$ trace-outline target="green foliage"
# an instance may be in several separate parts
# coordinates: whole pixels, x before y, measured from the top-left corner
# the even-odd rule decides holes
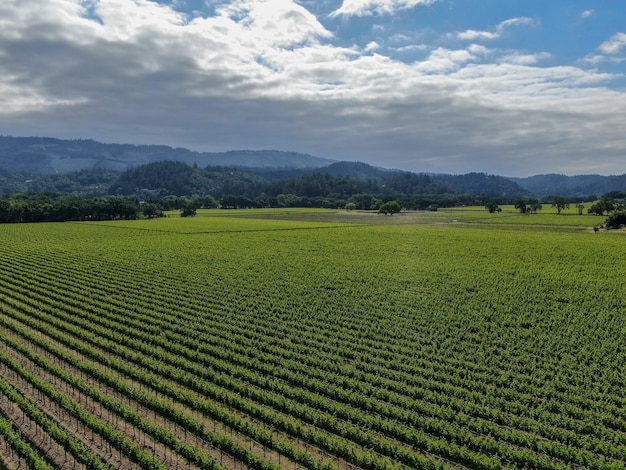
[[[588,213],[598,215],[603,215],[612,211],[613,211],[615,206],[612,198],[603,197],[595,203],[588,209]]]
[[[527,218],[508,208],[498,217],[481,212],[408,214],[397,218],[298,209],[215,211],[199,210],[196,218],[0,226],[0,353],[2,393],[91,468],[107,468],[91,450],[39,409],[40,402],[28,397],[45,396],[144,469],[165,467],[162,450],[198,468],[220,468],[214,453],[225,452],[242,466],[253,468],[401,468],[622,468],[626,446],[624,351],[623,321],[626,263],[616,262],[624,237],[611,231],[591,238],[591,229],[547,227],[547,222],[594,221],[590,216],[543,214]],[[158,443],[160,450],[153,454],[131,430]],[[109,421],[88,410],[107,410]],[[447,224],[450,218],[464,220],[463,224]],[[26,397],[17,388],[36,390]],[[381,250],[381,241],[394,250]]]
[[[220,197],[226,194],[244,194],[250,192],[256,193],[258,187],[266,183],[263,177],[241,170],[216,167],[208,167],[204,169],[188,165],[182,162],[164,161],[144,165],[130,169],[123,173],[110,185],[109,192],[112,194],[131,195],[143,193],[152,197],[163,197],[167,195],[184,196],[190,197],[198,195],[202,196],[209,195],[216,197]]]
[[[442,185],[444,185],[451,190],[458,193],[469,193],[486,195],[491,197],[500,196],[511,198],[518,198],[528,195],[528,192],[516,183],[504,177],[482,173],[474,173],[476,172],[463,175],[439,175],[433,176],[433,179]]]
[[[187,205],[182,208],[181,207],[180,213],[181,217],[192,217],[196,215],[196,208],[191,205]]]
[[[87,198],[50,193],[39,194],[35,193],[18,193],[0,199],[0,223],[41,222],[68,221],[97,220],[113,220],[117,219],[132,220],[137,218],[140,211],[140,207],[137,201],[131,198],[113,197],[105,198],[99,197]]]
[[[560,196],[556,196],[558,197],[554,197],[552,201],[553,201],[551,205],[557,209],[557,213],[560,215],[563,209],[568,209],[570,205],[570,200],[566,197]]]
[[[223,204],[222,207],[297,207],[342,208],[351,201],[361,210],[378,210],[383,201],[396,200],[407,210],[425,210],[432,207],[479,206],[495,203],[501,206],[523,200],[527,207],[527,212],[535,213],[542,208],[536,199],[528,199],[528,193],[513,182],[501,177],[479,173],[463,175],[426,175],[394,170],[384,170],[360,163],[339,162],[314,171],[309,169],[285,169],[281,170],[257,168],[245,170],[235,168],[190,166],[182,161],[161,161],[135,167],[120,173],[107,170],[94,170],[55,175],[16,173],[0,170],[0,192],[15,193],[28,191],[40,194],[44,192],[71,192],[73,196],[131,196],[137,200],[158,204],[161,210],[181,209],[182,205],[178,200],[189,199],[196,209],[217,207],[219,199],[241,198],[234,204]],[[620,192],[612,192],[610,198],[618,197]],[[199,199],[211,199],[203,203]]]
[[[615,229],[624,228],[626,225],[626,212],[615,212],[608,217],[604,225],[609,229]]]
[[[499,206],[496,202],[492,201],[490,202],[489,202],[485,205],[485,209],[487,209],[489,213],[492,213],[501,212],[502,209]]]
[[[378,212],[379,214],[392,215],[400,212],[401,211],[401,207],[398,201],[388,201],[380,206]]]
[[[542,209],[542,205],[537,199],[533,198],[527,199],[520,199],[514,204],[515,209],[518,209],[521,214],[535,214]]]
[[[141,204],[141,210],[144,216],[149,219],[159,217],[164,217],[163,211],[160,208],[156,203],[151,203],[150,202]]]
[[[620,196],[623,194],[618,192],[614,192],[613,194],[606,195],[596,202],[588,209],[588,213],[598,215],[610,214],[611,212],[622,211],[626,210],[626,199],[622,198],[614,197],[616,196]]]
[[[256,203],[250,199],[244,196],[227,195],[221,198],[219,204],[222,209],[240,209],[251,208],[256,207]]]
[[[383,205],[383,201],[380,199],[372,196],[370,204],[368,208],[372,210],[379,210],[382,205]]]
[[[521,212],[519,213],[526,214],[528,210],[528,209],[525,201],[523,200],[518,200],[515,204],[515,206],[513,206]]]
[[[28,464],[29,468],[36,470],[51,470],[54,468],[47,463],[45,459],[40,455],[37,452],[29,442],[23,437],[19,431],[15,429],[11,421],[0,416],[0,436],[11,450],[17,453],[20,457],[25,459]]]
[[[527,200],[527,212],[535,214],[542,209],[542,205],[537,199],[533,198]]]
[[[557,194],[570,198],[583,201],[590,202],[598,199],[594,194],[603,194],[617,190],[616,192],[622,191],[626,183],[626,174],[616,176],[584,175],[569,176],[558,174],[549,174],[545,175],[538,175],[525,178],[511,178],[511,180],[517,183],[527,190],[542,197]]]

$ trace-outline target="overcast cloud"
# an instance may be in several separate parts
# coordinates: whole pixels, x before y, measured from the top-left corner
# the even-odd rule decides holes
[[[588,50],[581,50],[574,60],[561,62],[553,51],[513,43],[515,35],[544,27],[540,11],[469,27],[390,31],[394,15],[431,15],[436,7],[451,9],[455,3],[442,0],[356,0],[312,2],[285,0],[239,0],[206,3],[200,12],[188,2],[157,3],[147,0],[3,0],[0,4],[0,132],[5,135],[42,135],[63,138],[92,138],[106,142],[161,144],[211,151],[249,148],[291,150],[337,159],[354,160],[415,171],[462,173],[474,171],[521,176],[548,172],[626,174],[626,92],[621,68],[626,54],[626,32],[610,31]],[[577,11],[571,18],[588,23],[602,15],[597,7]]]

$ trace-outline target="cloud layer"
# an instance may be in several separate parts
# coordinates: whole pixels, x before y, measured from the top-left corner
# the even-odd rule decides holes
[[[524,25],[534,25],[534,19],[527,17],[519,17],[517,18],[513,18],[503,21],[497,25],[494,31],[484,31],[468,30],[457,33],[457,38],[464,40],[473,40],[484,39],[488,40],[500,38],[504,34],[507,29],[517,26]]]
[[[619,53],[626,48],[626,33],[617,33],[608,40],[600,45],[599,50],[604,53],[613,55]]]
[[[343,0],[341,7],[333,12],[330,16],[366,16],[376,14],[393,14],[400,10],[407,10],[421,5],[425,6],[432,5],[440,0]]]
[[[466,33],[462,47],[445,44],[403,44],[420,50],[424,57],[407,63],[394,58],[373,40],[362,46],[340,46],[333,32],[303,5],[291,0],[237,0],[221,4],[211,16],[189,16],[149,0],[40,0],[36,2],[6,0],[0,4],[0,128],[4,134],[94,138],[106,141],[179,145],[201,150],[264,148],[301,151],[332,158],[354,160],[418,171],[449,172],[484,171],[515,176],[549,172],[578,173],[624,173],[626,92],[608,87],[617,76],[574,66],[539,66],[551,54],[484,47],[470,42],[491,37]],[[345,1],[336,15],[388,14],[403,8],[426,7],[434,1]],[[624,51],[625,36],[622,32],[597,47],[600,53],[617,57]],[[533,24],[525,17],[502,21],[490,34],[501,34],[514,26]]]

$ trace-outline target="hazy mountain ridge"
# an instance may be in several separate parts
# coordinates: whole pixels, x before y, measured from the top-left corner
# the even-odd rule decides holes
[[[168,195],[184,196],[201,195],[207,195],[221,196],[227,194],[256,194],[260,187],[268,184],[264,178],[257,174],[234,168],[212,167],[201,168],[196,166],[190,166],[183,162],[164,161],[151,163],[132,168],[122,173],[113,181],[108,190],[109,194],[130,196],[142,193],[160,197]]]
[[[571,197],[586,197],[592,195],[598,196],[613,191],[624,191],[626,188],[626,174],[606,176],[594,174],[569,176],[561,174],[545,174],[522,178],[509,177],[508,179],[516,183],[525,189],[539,196],[560,195]]]
[[[447,192],[480,194],[503,197],[527,197],[531,193],[511,180],[500,176],[481,173],[470,173],[463,175],[431,174],[417,173],[394,169],[389,169],[377,167],[360,162],[353,162],[341,161],[313,170],[261,170],[260,173],[270,181],[280,181],[292,178],[302,177],[312,172],[316,172],[333,176],[379,182],[386,182],[397,190],[409,194],[414,192],[412,188],[419,186],[422,193],[426,187],[430,189],[430,194],[439,194]]]
[[[361,162],[336,161],[300,153],[271,150],[236,150],[225,152],[196,152],[183,148],[154,145],[107,144],[91,140],[65,140],[47,137],[18,137],[0,136],[0,191],[5,193],[23,191],[56,191],[72,193],[106,194],[116,177],[115,173],[122,174],[127,170],[161,162],[178,162],[194,167],[214,167],[211,177],[194,172],[195,177],[205,178],[202,187],[210,187],[207,177],[219,181],[218,185],[243,190],[246,183],[258,186],[264,181],[274,182],[303,177],[316,172],[336,177],[355,179],[379,183],[385,181],[397,190],[409,193],[418,187],[420,193],[427,189],[436,195],[447,192],[477,194],[498,197],[518,197],[558,195],[575,198],[581,198],[626,190],[626,174],[613,176],[545,174],[523,178],[505,177],[483,173],[469,173],[462,175],[426,174],[377,167]],[[233,178],[226,174],[218,174],[226,168],[236,168],[245,173]],[[129,184],[122,181],[124,194],[132,190]],[[149,187],[159,186],[153,180]],[[183,187],[182,182],[175,187]]]
[[[447,174],[431,175],[435,180],[448,187],[454,191],[459,193],[482,194],[491,196],[512,197],[528,197],[532,193],[517,183],[501,176],[474,172],[463,175],[445,175]]]
[[[13,172],[21,171],[36,174],[68,173],[83,170],[103,169],[121,171],[144,164],[162,161],[177,161],[192,165],[206,166],[315,168],[331,164],[332,160],[299,153],[270,150],[236,150],[225,152],[195,152],[187,149],[156,145],[106,144],[91,140],[64,140],[46,137],[20,137],[0,136],[0,168]]]

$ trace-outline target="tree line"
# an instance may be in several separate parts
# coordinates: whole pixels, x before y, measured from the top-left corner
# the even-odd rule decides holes
[[[145,218],[163,217],[164,211],[179,211],[184,216],[194,216],[197,209],[206,209],[217,208],[228,209],[301,207],[341,209],[348,207],[354,210],[380,210],[389,213],[389,208],[400,207],[409,210],[414,210],[476,203],[481,199],[468,195],[412,195],[396,194],[386,195],[368,194],[315,196],[311,197],[294,194],[279,194],[275,196],[263,194],[254,198],[243,195],[226,195],[218,199],[210,195],[187,197],[181,197],[170,195],[163,197],[152,197],[142,200],[135,196],[88,197],[55,193],[37,193],[27,192],[0,196],[0,223],[56,222],[69,221],[130,220]]]
[[[118,197],[85,197],[52,193],[18,193],[0,198],[0,222],[5,223],[36,222],[65,221],[132,219],[137,219],[141,211],[138,201],[132,198]],[[151,209],[157,210],[158,206]]]
[[[180,210],[183,216],[194,215],[198,208],[220,208],[228,209],[298,207],[361,210],[379,210],[383,213],[391,213],[388,204],[394,201],[404,210],[435,210],[440,207],[467,206],[482,206],[491,212],[498,212],[501,205],[513,205],[523,214],[537,213],[545,204],[550,204],[560,212],[574,203],[582,215],[585,200],[595,200],[588,213],[608,216],[626,211],[626,193],[613,191],[600,198],[593,196],[576,201],[560,196],[537,198],[515,189],[515,184],[494,176],[474,173],[456,176],[429,175],[379,169],[365,165],[345,162],[329,166],[327,172],[295,173],[285,170],[279,175],[270,176],[240,169],[217,167],[200,168],[183,163],[165,161],[140,166],[118,174],[104,170],[78,172],[72,175],[51,175],[23,186],[34,191],[9,191],[0,198],[0,222],[22,222],[129,219],[159,217],[165,211]],[[50,187],[61,187],[62,191],[40,191]],[[88,188],[86,193],[79,192],[79,187]],[[0,184],[5,174],[0,171]],[[347,176],[351,172],[359,177]]]
[[[89,196],[136,196],[142,200],[150,197],[210,195],[219,198],[229,195],[244,196],[253,199],[263,195],[275,197],[281,194],[294,194],[300,197],[348,197],[355,194],[366,193],[381,195],[404,194],[473,194],[521,196],[527,193],[516,184],[501,177],[473,173],[465,175],[428,175],[396,170],[386,170],[355,162],[340,162],[314,170],[301,170],[287,169],[270,171],[261,169],[216,167],[201,168],[180,162],[162,161],[139,166],[123,172],[104,170],[94,170],[52,175],[13,173],[0,169],[0,193],[37,192],[56,192]]]

